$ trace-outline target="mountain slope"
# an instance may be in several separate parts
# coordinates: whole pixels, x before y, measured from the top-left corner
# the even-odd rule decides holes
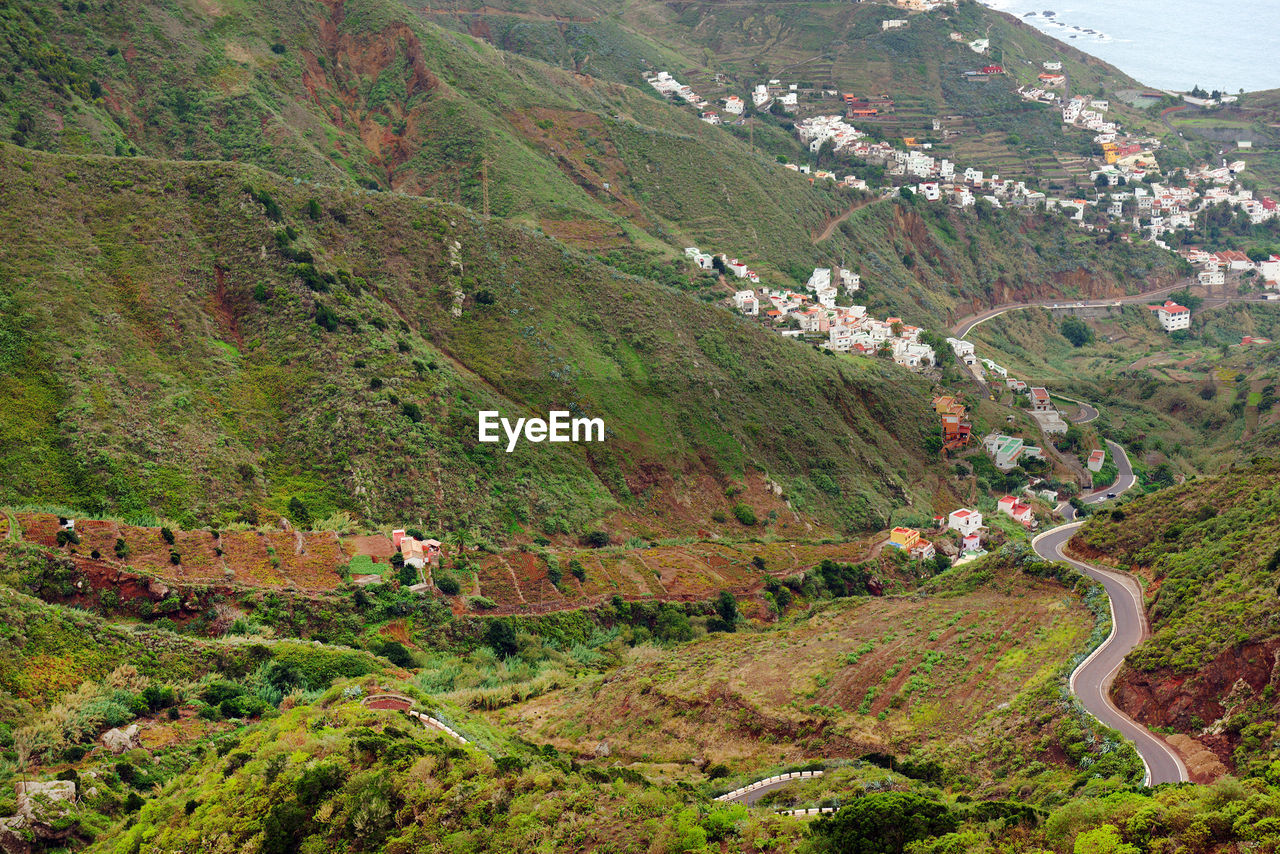
[[[1124,504],[1121,509],[1093,517],[1072,541],[1074,550],[1133,571],[1145,580],[1152,636],[1133,652],[1114,689],[1121,707],[1149,725],[1166,726],[1196,738],[1220,759],[1218,774],[1230,766],[1242,773],[1259,774],[1280,756],[1266,737],[1280,717],[1275,695],[1276,652],[1280,647],[1275,605],[1280,569],[1280,493],[1275,484],[1280,467],[1274,459],[1259,458],[1220,476],[1194,480]]]
[[[779,499],[762,493],[766,472],[794,507],[840,527],[877,527],[894,507],[929,493],[927,385],[893,365],[821,354],[668,288],[621,274],[525,230],[474,218],[460,208],[405,196],[286,185],[261,172],[227,164],[168,164],[142,159],[65,158],[6,147],[0,150],[4,226],[13,237],[1,250],[8,317],[4,460],[12,473],[3,501],[61,501],[126,514],[157,512],[178,520],[211,522],[280,511],[297,496],[319,517],[340,507],[380,521],[409,516],[473,524],[500,538],[528,519],[565,535],[618,508],[680,530],[709,525],[714,509],[728,510],[734,482],[793,520]],[[527,416],[565,407],[604,418],[610,433],[604,445],[522,445],[513,454],[477,442],[477,410]]]

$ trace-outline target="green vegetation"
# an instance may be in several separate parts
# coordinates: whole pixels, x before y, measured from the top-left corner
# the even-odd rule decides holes
[[[1275,643],[1276,557],[1280,550],[1280,492],[1277,483],[1280,463],[1260,458],[1217,477],[1198,479],[1123,504],[1122,512],[1094,515],[1072,542],[1159,585],[1148,604],[1153,633],[1128,659],[1134,672],[1121,678],[1127,683],[1154,691],[1161,682],[1177,678],[1182,701],[1151,710],[1151,723],[1194,735],[1209,722],[1218,718],[1237,774],[1262,775],[1280,756],[1265,735],[1280,721],[1280,707],[1268,679],[1270,664],[1257,671],[1263,651]],[[1215,687],[1223,678],[1232,683],[1230,696]]]

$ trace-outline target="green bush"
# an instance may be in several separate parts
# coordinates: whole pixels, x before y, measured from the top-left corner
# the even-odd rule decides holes
[[[745,526],[756,526],[758,522],[754,509],[745,503],[739,502],[734,506],[733,511],[734,515],[738,522]]]

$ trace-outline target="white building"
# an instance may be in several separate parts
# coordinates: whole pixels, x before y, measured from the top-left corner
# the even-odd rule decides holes
[[[758,300],[754,291],[750,290],[737,291],[733,298],[735,306],[743,315],[754,316],[758,315]]]
[[[735,115],[741,115],[745,108],[745,101],[735,95],[724,99],[724,108],[725,112]]]
[[[1189,329],[1191,313],[1189,308],[1167,300],[1162,306],[1148,306],[1149,309],[1155,311],[1163,329],[1168,332]]]
[[[888,19],[882,21],[882,31],[887,31],[893,29],[906,27],[909,22],[905,19]]]
[[[815,291],[827,289],[831,287],[831,268],[815,268],[806,285],[807,289]]]
[[[839,273],[841,285],[847,292],[852,293],[860,289],[860,275],[846,268],[839,268]]]
[[[948,517],[948,528],[957,531],[963,536],[977,533],[983,526],[983,518],[981,513],[965,508],[961,508],[950,513]]]

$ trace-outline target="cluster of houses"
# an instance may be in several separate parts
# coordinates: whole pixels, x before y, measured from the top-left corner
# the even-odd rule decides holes
[[[1280,256],[1270,255],[1265,259],[1255,262],[1244,253],[1237,250],[1228,250],[1216,253],[1212,253],[1196,248],[1187,248],[1178,251],[1189,263],[1200,268],[1197,277],[1200,284],[1206,286],[1223,285],[1227,272],[1240,272],[1255,271],[1266,287],[1274,289],[1280,288]]]
[[[864,305],[843,306],[835,304],[841,290],[850,296],[861,288],[860,274],[844,267],[823,267],[814,269],[806,284],[806,292],[771,287],[749,288],[736,291],[732,299],[735,308],[745,316],[763,318],[786,337],[827,336],[818,345],[836,352],[874,355],[883,350],[888,352],[896,363],[913,370],[925,369],[936,363],[936,354],[932,347],[919,341],[923,329],[905,323],[898,316],[881,320],[868,316]],[[744,262],[721,254],[719,258],[727,274],[759,285],[760,276]],[[715,257],[695,247],[687,247],[684,254],[701,269],[710,270],[715,266]]]
[[[644,78],[654,89],[667,98],[679,97],[699,110],[704,109],[708,106],[708,102],[702,98],[689,86],[682,84],[666,71],[644,72]]]
[[[957,0],[894,0],[894,5],[900,8],[917,12],[926,12],[949,6],[953,7],[957,5]]]
[[[982,544],[983,537],[987,530],[984,524],[983,515],[978,511],[966,508],[960,508],[945,516],[934,517],[935,526],[939,529],[955,531],[959,537],[959,556],[980,555],[985,553]],[[914,559],[924,560],[933,558],[937,551],[934,543],[924,537],[918,529],[899,526],[891,530],[887,545],[906,552]]]
[[[830,139],[835,151],[848,154],[871,163],[885,166],[889,176],[923,179],[911,188],[928,201],[944,201],[962,207],[973,205],[980,196],[996,207],[1046,205],[1048,201],[1044,193],[1030,188],[1022,181],[1001,180],[998,175],[987,176],[983,170],[961,167],[945,158],[937,158],[927,153],[931,145],[908,140],[906,149],[897,148],[886,142],[872,141],[841,117],[827,115],[808,118],[796,123],[796,131],[802,141],[815,153]],[[857,187],[858,181],[849,175],[844,182]],[[814,177],[836,177],[830,173],[822,173]]]

